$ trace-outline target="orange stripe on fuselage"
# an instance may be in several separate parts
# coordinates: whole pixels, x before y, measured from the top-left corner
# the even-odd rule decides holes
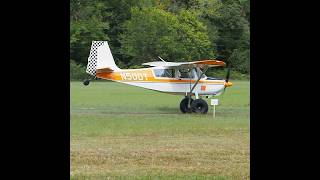
[[[154,82],[173,83],[190,83],[190,80],[186,79],[181,79],[161,77],[155,77],[152,69],[150,68],[145,68],[141,69],[128,69],[110,73],[102,72],[95,75],[99,78],[116,81],[127,82]],[[200,80],[199,83],[220,84],[224,84],[224,81],[201,80]],[[196,80],[191,80],[191,84],[192,83],[196,82]]]

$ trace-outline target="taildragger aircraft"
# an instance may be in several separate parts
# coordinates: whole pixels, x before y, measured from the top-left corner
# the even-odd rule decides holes
[[[137,69],[120,69],[116,65],[107,41],[93,41],[92,44],[88,61],[86,72],[94,77],[118,82],[157,91],[184,96],[180,104],[180,109],[182,113],[190,113],[192,112],[204,114],[208,112],[208,105],[206,101],[202,99],[220,95],[225,91],[226,87],[232,86],[232,82],[229,82],[230,68],[227,72],[226,79],[207,77],[205,74],[208,68],[213,67],[225,66],[226,65],[223,61],[213,60],[204,60],[189,62],[167,62],[159,57],[161,61],[157,61],[145,63],[141,65],[152,66],[150,67]],[[90,79],[84,81],[84,85],[89,85]]]

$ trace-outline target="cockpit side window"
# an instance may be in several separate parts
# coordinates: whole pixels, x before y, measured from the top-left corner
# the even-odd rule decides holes
[[[194,73],[191,72],[191,73],[186,69],[180,69],[178,70],[180,75],[178,78],[189,78],[193,79],[194,77]]]
[[[153,69],[154,73],[156,77],[164,77],[173,78],[174,76],[174,69]]]

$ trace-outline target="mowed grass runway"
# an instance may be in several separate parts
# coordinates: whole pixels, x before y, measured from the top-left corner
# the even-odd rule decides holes
[[[207,115],[187,114],[182,114],[179,109],[179,104],[183,97],[153,91],[118,83],[103,81],[91,82],[89,86],[85,86],[80,82],[71,82],[71,105],[70,109],[71,143],[70,151],[71,163],[70,175],[72,179],[242,179],[249,179],[250,151],[249,152],[250,118],[250,81],[231,81],[235,84],[227,90],[225,94],[218,97],[220,105],[216,107],[216,119],[212,118],[212,107]]]

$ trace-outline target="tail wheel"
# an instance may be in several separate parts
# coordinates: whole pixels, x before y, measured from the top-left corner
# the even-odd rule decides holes
[[[182,113],[191,113],[191,111],[192,113],[191,108],[188,108],[188,104],[189,98],[187,97],[183,99],[180,104],[180,109]],[[191,105],[193,101],[193,100],[191,97],[190,102]]]
[[[90,81],[91,80],[86,79],[83,83],[85,86],[89,85]]]
[[[208,105],[206,101],[202,99],[198,99],[194,100],[191,104],[191,108],[192,112],[198,113],[205,114],[208,112]]]

